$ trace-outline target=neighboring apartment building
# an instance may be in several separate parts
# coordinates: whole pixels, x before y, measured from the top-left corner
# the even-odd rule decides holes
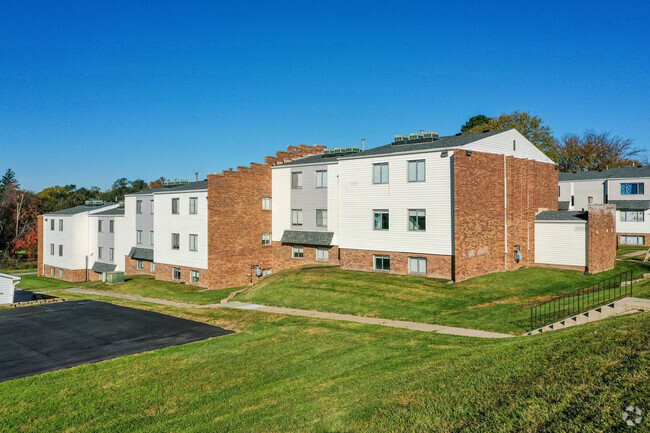
[[[560,173],[558,192],[560,209],[575,210],[587,209],[589,204],[616,204],[616,231],[619,244],[627,244],[650,245],[650,191],[646,191],[645,184],[650,184],[650,167],[627,167],[606,170]]]
[[[95,214],[105,211],[113,211],[120,206],[116,203],[106,203],[99,201],[90,201],[83,205],[50,213],[39,216],[38,227],[39,242],[38,269],[39,275],[70,281],[85,281],[99,278],[100,272],[92,271],[96,261],[110,265],[98,259],[98,245],[102,244],[108,248],[109,241],[102,236],[98,231],[97,223],[99,216],[95,217]]]
[[[278,165],[273,168],[273,242],[292,245],[283,254],[298,263],[306,259],[339,263],[342,268],[419,275],[462,280],[490,272],[514,269],[534,263],[534,220],[537,213],[544,210],[557,210],[556,190],[557,172],[552,161],[517,131],[513,129],[438,138],[436,134],[395,143],[361,152],[344,149],[341,154],[322,154]],[[523,259],[515,260],[515,251],[520,251]]]

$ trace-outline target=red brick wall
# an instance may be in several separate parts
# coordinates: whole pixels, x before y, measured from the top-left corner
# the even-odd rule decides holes
[[[208,271],[205,269],[193,268],[175,265],[156,263],[155,279],[160,280],[169,281],[178,283],[182,282],[191,285],[202,287],[208,287]],[[198,284],[190,282],[190,270],[194,270],[199,272],[199,282]],[[181,280],[173,280],[173,268],[181,268]]]
[[[44,271],[42,276],[52,278],[59,279],[64,281],[73,282],[86,282],[86,270],[84,269],[72,270],[63,268],[55,267],[48,265],[43,265]],[[60,268],[64,270],[64,277],[62,278],[59,277],[59,272]],[[53,277],[51,274],[51,270],[53,267],[55,270],[55,274]],[[89,278],[93,271],[89,269],[88,274]]]
[[[38,247],[37,270],[37,276],[43,276],[43,270],[44,248],[44,235],[43,220],[43,216],[39,215],[37,218],[37,225]]]
[[[155,275],[155,272],[151,272],[151,261],[143,260],[143,270],[137,269],[137,264],[138,260],[134,259],[127,255],[125,258],[125,276],[140,275]]]
[[[425,257],[427,260],[427,276],[431,277],[448,279],[452,278],[453,256],[411,253],[347,249],[341,249],[340,254],[341,258],[340,262],[341,268],[354,270],[369,271],[374,271],[373,255],[383,255],[390,256],[390,271],[377,271],[405,275],[409,274],[408,261],[408,257]]]
[[[473,152],[468,156],[465,151],[456,150],[454,154],[454,241],[455,247],[454,280],[459,281],[493,272],[516,269],[534,264],[534,217],[541,210],[557,210],[557,194],[558,174],[553,164],[544,163],[501,155]],[[524,259],[518,263],[513,258],[518,245]]]
[[[236,171],[225,171],[219,174],[208,174],[208,274],[207,283],[209,288],[225,288],[248,284],[252,265],[258,265],[265,269],[271,268],[275,271],[283,269],[288,263],[280,253],[278,264],[274,263],[274,247],[262,246],[262,233],[271,233],[272,222],[270,210],[262,210],[262,198],[272,196],[271,179],[271,166],[278,162],[320,153],[324,150],[325,146],[301,146],[289,146],[286,152],[277,152],[276,157],[266,157],[264,164],[253,163],[248,167],[238,167]]]
[[[588,256],[587,269],[589,273],[597,273],[614,268],[616,263],[616,246],[617,236],[615,232],[616,216],[615,205],[603,205],[590,205],[588,208]]]

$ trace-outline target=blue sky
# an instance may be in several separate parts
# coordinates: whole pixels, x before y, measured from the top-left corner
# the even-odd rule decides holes
[[[288,145],[317,143],[332,147],[358,145],[365,137],[367,148],[387,144],[393,135],[427,129],[447,135],[456,133],[469,116],[481,113],[492,116],[517,109],[541,116],[557,136],[590,128],[634,139],[637,148],[650,147],[650,32],[647,26],[650,9],[647,2],[380,2],[313,2],[123,1],[99,2],[85,1],[2,2],[0,6],[0,172],[12,167],[24,187],[37,190],[56,184],[108,188],[117,177],[152,179],[160,177],[193,179],[195,170],[205,174],[256,161]]]

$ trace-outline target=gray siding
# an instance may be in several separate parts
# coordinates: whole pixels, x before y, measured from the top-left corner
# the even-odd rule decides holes
[[[110,260],[109,249],[111,248],[115,248],[115,233],[110,233],[110,221],[114,221],[116,217],[108,216],[92,218],[93,229],[97,231],[98,241],[98,247],[104,248],[101,260],[98,256],[98,251],[93,252],[97,258],[97,261],[108,263],[114,263],[116,259]],[[102,232],[98,232],[99,221],[102,221]]]
[[[292,226],[292,230],[319,231],[328,231],[328,227],[318,227],[316,224],[316,209],[328,209],[327,188],[316,188],[316,172],[324,170],[327,171],[327,165],[317,165],[315,166],[305,166],[292,168],[292,173],[297,172],[302,172],[303,185],[301,189],[291,189],[291,209],[302,209],[303,213],[303,222],[302,226]]]
[[[650,178],[629,178],[627,179],[612,179],[608,180],[608,187],[609,191],[608,200],[646,200],[650,199]],[[626,195],[621,194],[621,183],[644,183],[644,194]]]
[[[144,248],[153,248],[153,246],[150,242],[150,232],[154,230],[154,216],[151,212],[151,204],[153,200],[153,194],[149,194],[147,195],[143,194],[136,197],[136,204],[138,200],[142,200],[142,213],[140,214],[136,213],[136,230],[142,230],[142,244],[136,244],[136,233],[132,233],[132,245]],[[154,243],[156,241],[154,232]],[[137,210],[137,203],[136,208]]]

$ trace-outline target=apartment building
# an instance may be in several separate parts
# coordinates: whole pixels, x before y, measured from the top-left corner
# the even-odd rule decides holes
[[[591,204],[611,204],[616,205],[616,231],[619,244],[650,245],[650,191],[645,192],[645,184],[650,182],[650,167],[627,167],[593,171],[560,173],[558,191],[560,209],[576,211],[586,209]]]
[[[109,260],[109,248],[114,248],[113,234],[102,232],[98,232],[98,221],[116,220],[118,203],[106,203],[99,201],[89,201],[83,205],[46,214],[39,216],[38,225],[39,244],[38,261],[39,275],[70,281],[85,281],[99,278],[101,273],[108,271],[108,267],[113,266]],[[100,245],[108,250],[102,250],[102,258],[98,258]],[[111,219],[108,215],[96,215],[102,212],[107,212],[113,214]],[[105,227],[110,231],[110,222]]]

